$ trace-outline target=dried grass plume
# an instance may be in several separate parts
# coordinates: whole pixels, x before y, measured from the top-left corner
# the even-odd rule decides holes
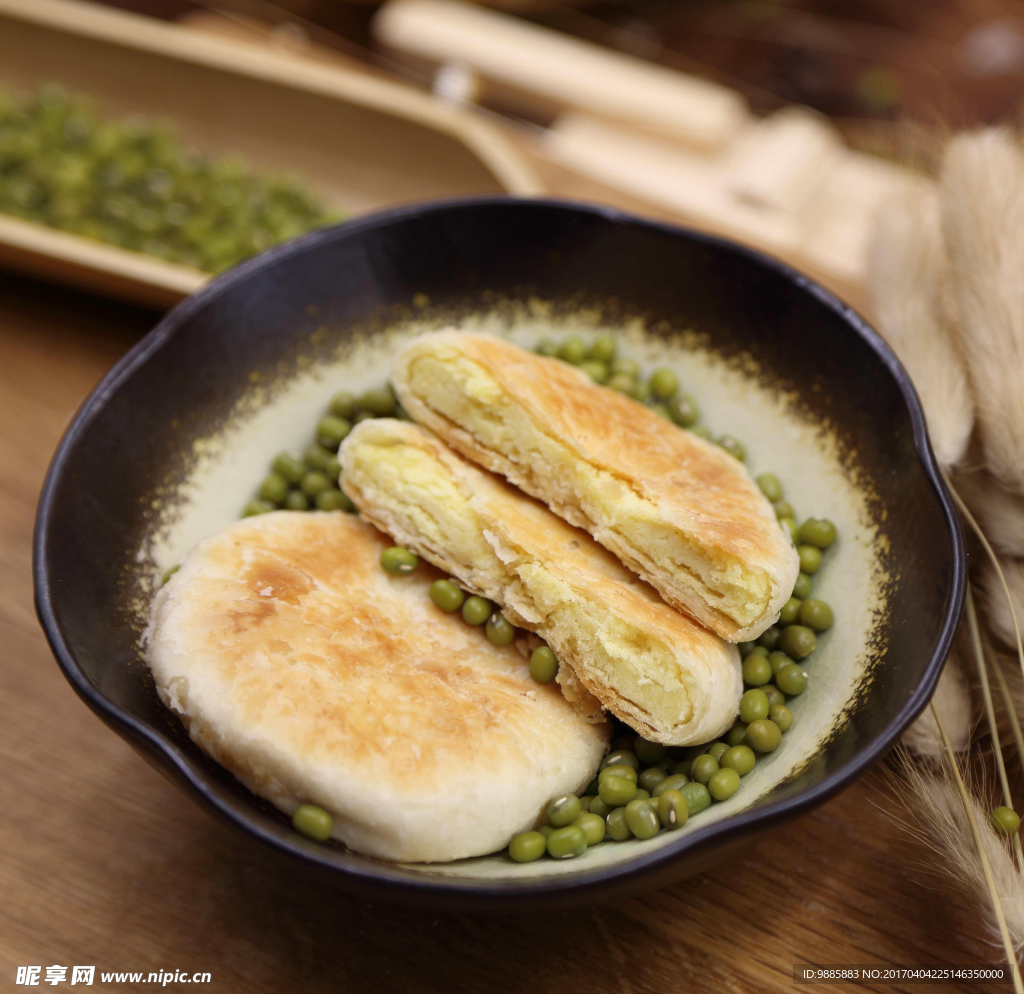
[[[960,342],[974,398],[980,439],[987,467],[1008,491],[1024,494],[1024,392],[1021,388],[1024,368],[1024,216],[1024,156],[1011,131],[1002,127],[956,135],[948,144],[941,173],[942,228],[951,269],[950,288],[956,304]]]
[[[975,516],[987,539],[996,550],[1005,555],[1024,558],[1024,496],[1006,491],[992,475],[984,470],[958,472],[954,478],[954,484],[958,492]],[[1024,381],[1024,369],[1020,375]]]
[[[932,698],[932,703],[940,715],[954,750],[959,753],[969,749],[973,724],[970,688],[958,655],[955,649],[946,661]],[[945,754],[942,739],[931,708],[926,708],[902,736],[902,742],[918,757],[936,762],[942,762]]]
[[[907,369],[922,402],[934,450],[940,463],[948,468],[959,462],[965,453],[974,422],[974,409],[966,373],[956,342],[945,317],[942,298],[946,267],[937,191],[927,185],[903,190],[880,210],[869,255],[869,281],[878,329]]]
[[[985,592],[985,611],[991,630],[1002,642],[1011,647],[1016,647],[1016,634],[1009,604],[995,569],[991,563],[985,563],[982,573],[982,585]],[[1000,557],[1000,562],[1013,603],[1013,609],[1019,625],[1024,629],[1024,560],[1020,559]]]
[[[937,865],[950,873],[965,886],[984,911],[987,925],[995,942],[1001,944],[990,895],[978,851],[961,796],[950,780],[948,772],[938,776],[923,772],[910,761],[904,761],[903,772],[908,790],[904,795],[904,803],[914,818],[913,834],[930,845],[938,855]],[[1024,883],[1005,842],[992,828],[988,815],[976,798],[972,797],[971,802],[985,851],[998,888],[1010,938],[1017,951],[1024,947]]]

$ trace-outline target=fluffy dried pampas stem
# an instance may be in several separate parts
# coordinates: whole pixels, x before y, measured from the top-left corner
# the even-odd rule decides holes
[[[1007,646],[1015,647],[1017,643],[1013,616],[1004,590],[994,567],[991,563],[986,563],[982,573],[982,583],[985,593],[985,604],[987,619],[994,634]],[[1018,624],[1024,626],[1024,560],[1000,557],[1000,562],[1013,604],[1013,608]]]
[[[984,470],[965,470],[954,475],[954,485],[975,516],[987,539],[998,552],[1009,556],[1024,557],[1024,496],[1007,492],[990,473]],[[1024,381],[1024,369],[1020,375]]]
[[[992,128],[956,136],[948,144],[941,173],[942,229],[951,266],[951,290],[956,303],[956,323],[975,403],[979,434],[987,467],[1009,491],[1024,493],[1024,393],[1021,389],[1021,372],[1024,368],[1024,199],[1024,156],[1010,131]]]
[[[930,843],[940,857],[939,864],[954,875],[978,900],[984,909],[995,942],[999,934],[981,861],[962,797],[947,775],[940,776],[923,773],[910,762],[903,764],[908,791],[905,802],[918,823],[914,834]],[[986,855],[998,888],[1003,912],[1012,943],[1019,950],[1024,944],[1024,883],[1003,840],[992,829],[987,813],[973,797],[971,803]]]
[[[945,261],[937,191],[924,185],[901,193],[880,211],[869,256],[869,276],[874,308],[879,329],[908,371],[921,400],[938,461],[947,468],[959,462],[966,451],[974,420],[974,408],[964,367],[956,342],[944,316],[941,295],[945,280]]]
[[[957,650],[954,650],[946,661],[932,698],[932,703],[940,715],[954,750],[959,753],[969,748],[973,722],[970,689]],[[943,742],[932,709],[927,707],[902,736],[903,743],[918,757],[941,763],[944,756]]]
[[[1018,661],[1015,657],[993,653],[993,664],[992,671],[995,683],[999,690],[997,697],[997,718],[1001,742],[1014,745],[1017,752],[1010,754],[1010,762],[1019,768],[1024,761],[1024,732],[1021,727],[1019,715],[1024,714],[1024,687],[1021,683]]]
[[[907,368],[921,398],[936,455],[946,471],[958,471],[952,493],[966,525],[985,550],[979,567],[985,592],[983,611],[991,631],[1019,653],[1018,659],[998,658],[988,650],[969,591],[965,631],[943,670],[930,707],[903,736],[905,789],[899,794],[915,818],[915,833],[937,852],[936,866],[952,874],[980,903],[992,933],[1013,966],[1015,991],[1024,994],[1016,953],[1024,946],[1024,852],[1017,837],[1013,841],[1016,864],[1005,841],[988,821],[986,789],[971,791],[953,754],[972,748],[973,721],[968,673],[977,676],[1003,803],[1012,806],[1013,792],[1008,769],[1024,761],[1024,735],[1018,719],[1023,692],[1024,653],[996,564],[996,548],[1017,617],[1024,622],[1024,363],[1024,150],[1010,131],[994,128],[957,136],[947,144],[938,188],[921,187],[880,212],[870,256],[871,286],[879,329]]]

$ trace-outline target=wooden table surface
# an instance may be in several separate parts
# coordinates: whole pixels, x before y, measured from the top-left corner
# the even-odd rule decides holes
[[[96,965],[99,989],[128,990],[132,984],[102,985],[100,971],[210,971],[213,990],[229,992],[558,992],[584,990],[614,994],[791,990],[793,963],[996,963],[1000,959],[967,906],[921,868],[930,855],[893,824],[883,776],[877,770],[837,798],[724,865],[667,889],[609,906],[508,918],[468,917],[377,905],[319,892],[267,865],[265,855],[199,810],[90,713],[66,684],[51,656],[32,609],[31,535],[36,499],[51,453],[72,414],[99,378],[152,324],[156,315],[19,278],[0,275],[0,697],[0,811],[0,990],[13,989],[18,965]],[[885,985],[870,990],[918,990]]]

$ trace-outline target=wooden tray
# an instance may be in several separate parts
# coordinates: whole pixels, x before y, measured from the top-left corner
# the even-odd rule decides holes
[[[93,97],[111,116],[135,113],[174,121],[183,139],[208,153],[236,153],[255,166],[298,172],[345,214],[359,214],[414,200],[474,193],[537,194],[543,189],[531,167],[507,139],[487,122],[408,87],[345,68],[326,65],[229,39],[204,35],[184,27],[73,0],[0,0],[0,83],[28,89],[50,80]],[[0,215],[0,265],[142,303],[168,307],[209,279],[205,273]]]

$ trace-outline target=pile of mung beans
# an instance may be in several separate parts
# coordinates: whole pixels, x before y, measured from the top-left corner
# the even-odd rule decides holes
[[[745,690],[739,703],[739,718],[719,740],[688,748],[667,747],[643,738],[617,720],[612,745],[595,778],[581,794],[552,798],[545,807],[543,825],[513,837],[507,851],[513,861],[528,862],[544,857],[573,858],[604,840],[650,839],[663,830],[674,831],[712,804],[732,798],[759,758],[776,750],[795,720],[786,702],[806,691],[809,676],[804,667],[817,647],[817,635],[833,626],[833,611],[825,601],[812,597],[813,578],[837,536],[835,525],[823,518],[807,518],[800,525],[776,475],[765,472],[756,481],[773,507],[780,525],[797,547],[801,572],[778,620],[755,641],[739,644]],[[315,439],[303,454],[280,453],[244,512],[246,516],[275,510],[356,510],[337,485],[340,469],[336,451],[355,423],[369,417],[408,417],[387,385],[356,396],[345,391],[336,395],[315,428]],[[718,445],[742,462],[747,457],[744,445],[731,435],[715,435],[701,423],[697,399],[682,390],[676,372],[662,367],[645,379],[637,362],[618,356],[615,336],[602,333],[588,345],[578,336],[540,342],[535,351],[575,364],[598,383],[633,397],[672,423]],[[436,579],[427,590],[433,605],[446,614],[459,612],[467,625],[481,627],[490,642],[504,647],[520,636],[537,643],[536,636],[517,631],[494,603],[478,595],[467,595],[455,578]],[[312,838],[327,839],[332,817],[318,806],[302,805],[292,822],[296,830]],[[381,552],[380,567],[391,576],[408,575],[419,567],[419,558],[410,549],[394,546]],[[557,677],[559,662],[550,647],[540,644],[531,649],[529,668],[533,680],[548,684]]]
[[[102,118],[88,98],[70,95],[56,84],[46,84],[33,93],[19,94],[0,88],[0,212],[208,272],[220,272],[255,253],[338,218],[298,179],[256,172],[237,158],[214,158],[186,148],[170,126],[134,116],[115,120]]]

